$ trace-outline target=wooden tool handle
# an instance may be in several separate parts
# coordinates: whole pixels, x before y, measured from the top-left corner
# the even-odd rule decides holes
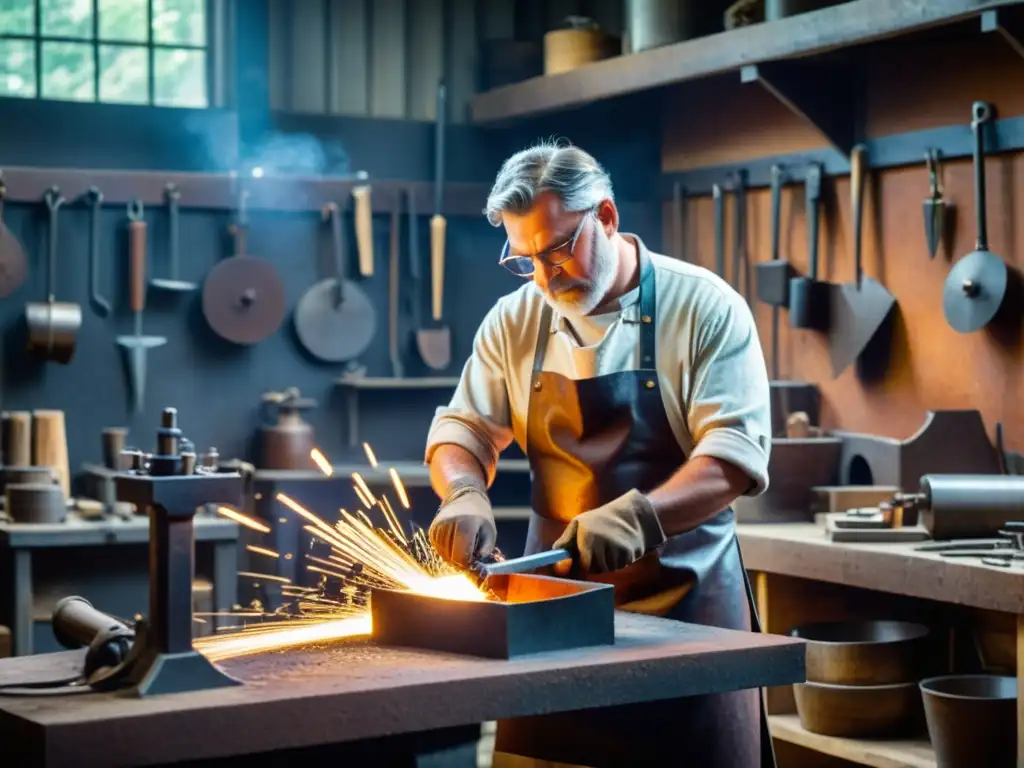
[[[862,281],[862,218],[865,162],[866,148],[862,145],[858,145],[853,148],[851,155],[851,214],[853,234],[853,253],[855,265],[855,281],[858,289]]]
[[[401,369],[399,347],[399,312],[400,290],[400,238],[401,216],[397,204],[392,210],[390,223],[389,266],[388,278],[389,282],[388,314],[389,330],[388,336],[389,350],[394,374],[397,378]]]
[[[33,465],[50,467],[54,472],[66,498],[70,493],[70,480],[67,441],[64,412],[59,410],[37,410],[32,413],[33,451]]]
[[[354,188],[352,192],[355,205],[355,223],[359,265],[361,277],[372,277],[374,272],[374,261],[372,227],[372,208],[370,195],[371,189],[367,184]]]
[[[443,314],[443,295],[445,258],[446,218],[439,214],[434,214],[430,220],[431,243],[432,310],[434,321],[441,321]]]
[[[32,420],[30,412],[21,411],[3,413],[3,439],[4,465],[12,467],[26,467],[31,465],[31,424]]]
[[[146,245],[147,223],[141,220],[129,221],[129,295],[131,311],[137,313],[143,311],[145,306],[146,286]]]

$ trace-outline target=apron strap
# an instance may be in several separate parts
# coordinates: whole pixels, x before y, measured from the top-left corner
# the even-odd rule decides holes
[[[639,263],[639,308],[640,312],[639,351],[640,355],[639,368],[649,370],[656,367],[657,327],[657,306],[655,282],[655,272],[647,249],[638,239],[636,243]]]
[[[761,768],[777,768],[777,764],[774,747],[768,722],[763,688],[758,688],[761,754]],[[754,595],[747,571],[743,563],[742,554],[737,535],[735,540],[742,574],[748,601],[752,630],[758,633],[764,633],[757,611]]]
[[[540,319],[533,366],[533,375],[535,376],[542,372],[543,364],[550,334],[550,330],[552,317],[552,308],[545,300],[543,304],[542,314]]]

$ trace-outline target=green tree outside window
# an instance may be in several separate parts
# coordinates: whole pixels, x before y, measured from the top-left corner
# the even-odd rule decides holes
[[[199,108],[209,107],[208,78],[208,25],[206,0],[0,0],[0,97],[16,97]]]

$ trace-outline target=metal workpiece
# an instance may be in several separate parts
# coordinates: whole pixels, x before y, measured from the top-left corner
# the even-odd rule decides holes
[[[241,505],[243,498],[243,480],[239,473],[198,467],[194,450],[182,452],[181,447],[192,448],[178,426],[176,408],[164,408],[157,434],[155,454],[131,453],[132,467],[116,475],[117,499],[135,504],[139,511],[148,513],[150,521],[150,595],[149,618],[139,624],[140,639],[131,666],[131,678],[139,694],[203,689],[236,684],[192,648],[192,586],[195,569],[195,547],[193,519],[199,508],[207,504]]]
[[[995,536],[1008,522],[1024,520],[1024,476],[969,474],[929,474],[921,477],[919,493],[897,493],[891,504],[903,509],[904,522],[916,515],[934,539],[945,539]]]
[[[510,659],[530,654],[614,644],[614,588],[608,584],[577,581],[537,575],[511,574],[490,576],[485,583],[496,599],[481,601],[453,600],[385,589],[371,589],[372,637],[380,644],[410,647],[497,659]]]
[[[521,557],[501,560],[489,558],[477,562],[472,570],[479,580],[483,581],[492,576],[507,574],[521,574],[540,568],[554,565],[567,560],[572,560],[572,556],[567,549],[552,549]]]

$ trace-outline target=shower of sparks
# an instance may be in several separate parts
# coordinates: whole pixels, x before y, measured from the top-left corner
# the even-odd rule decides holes
[[[285,603],[278,611],[266,613],[260,604],[223,613],[199,614],[197,621],[205,622],[210,617],[228,617],[239,620],[230,627],[218,627],[219,634],[196,639],[194,646],[214,662],[238,657],[370,634],[371,622],[368,601],[370,588],[402,590],[436,598],[466,601],[484,601],[491,597],[466,575],[446,564],[431,546],[422,528],[407,532],[386,495],[375,497],[358,471],[352,474],[354,492],[369,512],[378,511],[385,524],[377,526],[365,511],[339,509],[337,521],[332,524],[284,493],[277,493],[276,500],[303,523],[303,529],[330,550],[305,553],[305,570],[319,576],[319,586],[303,587],[282,576],[246,571],[239,572],[239,577],[274,584],[280,591]],[[271,530],[264,523],[229,507],[217,507],[220,514],[264,535]],[[388,473],[402,507],[410,509],[409,497],[396,470],[392,467]],[[315,448],[310,456],[325,475],[332,476],[333,465]],[[281,557],[277,551],[249,544],[247,550],[276,560]],[[363,446],[372,468],[378,461],[369,445]]]
[[[333,476],[333,467],[324,455],[319,449],[313,448],[310,453],[310,458],[321,472],[327,476]]]
[[[378,464],[375,454],[369,444],[365,442],[363,442],[362,446],[366,455],[371,468],[376,468]]]

